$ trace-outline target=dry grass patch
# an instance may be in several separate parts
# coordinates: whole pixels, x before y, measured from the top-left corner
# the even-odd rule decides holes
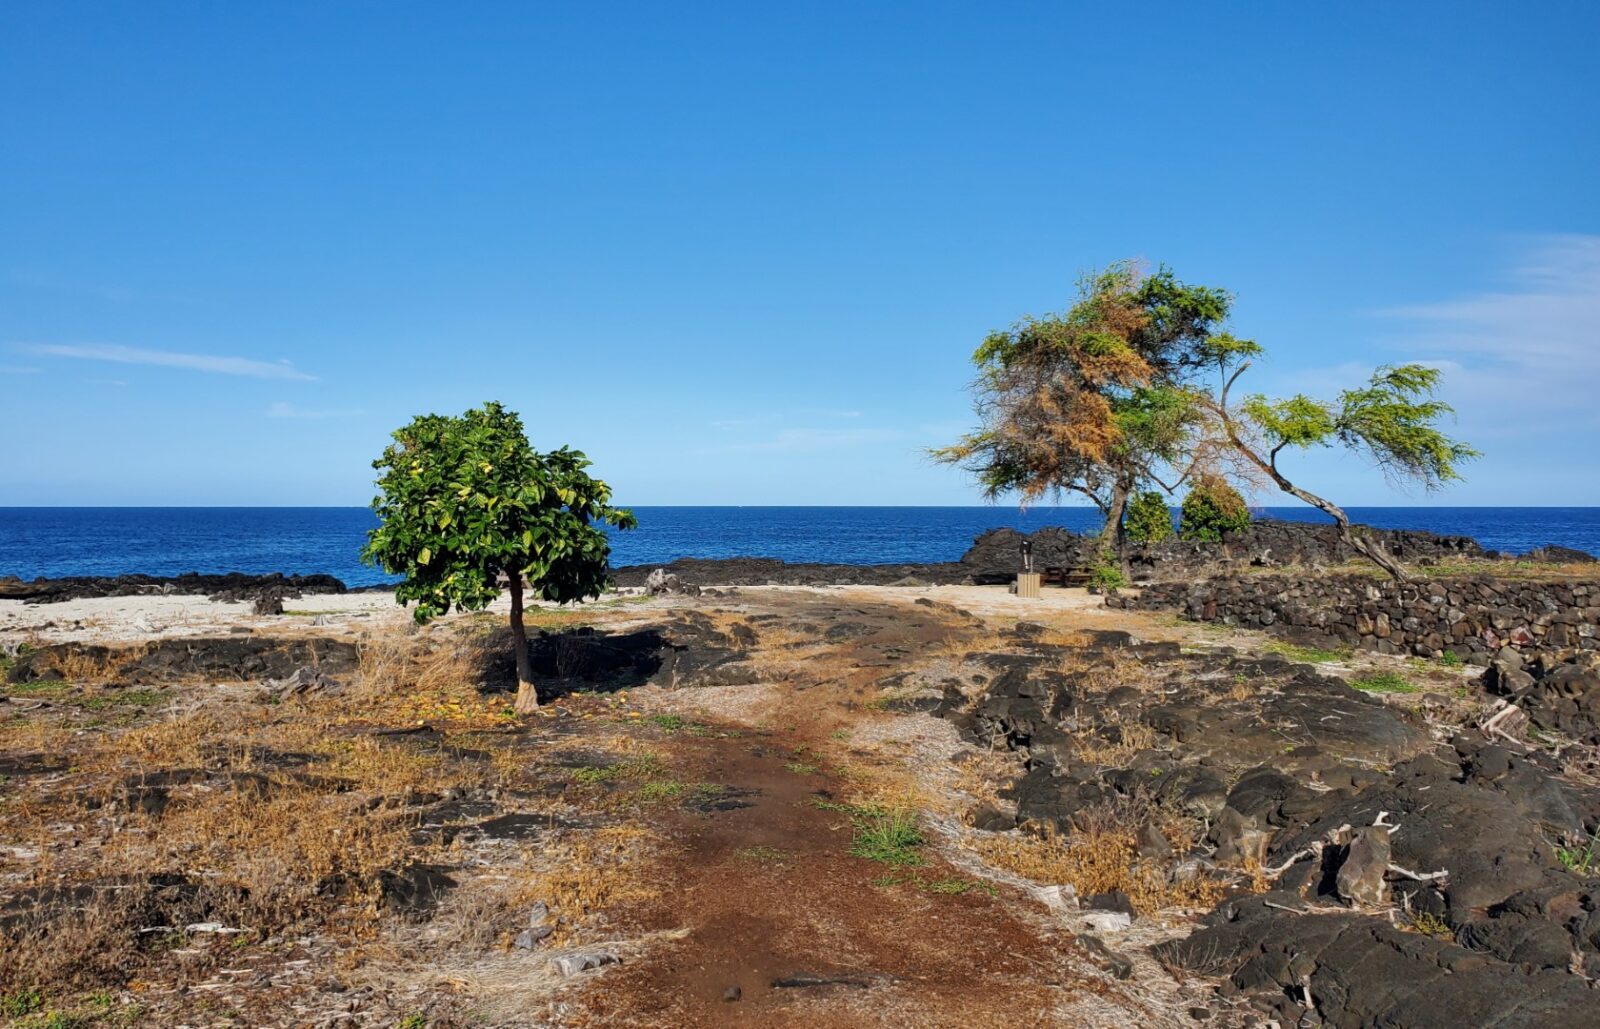
[[[175,868],[244,890],[248,899],[244,915],[268,931],[293,925],[316,910],[325,924],[356,930],[370,927],[379,914],[381,891],[377,873],[396,870],[427,855],[411,840],[412,818],[366,812],[360,797],[284,787],[264,795],[238,790],[201,795],[172,808],[164,815],[137,821],[117,836],[107,855],[119,867],[156,873]],[[328,910],[330,897],[337,899],[341,920]]]
[[[1072,884],[1080,897],[1120,890],[1127,895],[1136,911],[1145,914],[1174,908],[1187,909],[1212,907],[1226,892],[1224,883],[1198,878],[1182,882],[1170,882],[1164,865],[1138,858],[1136,828],[1119,820],[1101,819],[1066,836],[1052,829],[1036,834],[1007,835],[981,839],[976,844],[979,853],[989,864],[1042,884]]]
[[[1022,758],[1011,750],[977,750],[964,751],[952,784],[954,789],[967,797],[999,808],[1007,806],[1000,796],[1025,770]]]
[[[758,676],[765,678],[785,678],[802,671],[810,678],[826,678],[829,671],[825,658],[833,647],[818,640],[814,632],[796,630],[781,626],[767,624],[757,627],[757,646],[746,656],[745,663]]]
[[[35,670],[41,673],[53,672],[64,682],[82,684],[103,684],[117,680],[126,666],[142,657],[148,649],[144,644],[113,648],[65,646],[44,649],[37,660],[45,667]]]
[[[1099,731],[1086,730],[1073,734],[1076,756],[1084,762],[1112,767],[1124,765],[1141,752],[1155,747],[1161,736],[1143,722],[1113,719]],[[1109,727],[1116,738],[1112,739],[1100,734]]]
[[[558,924],[549,944],[560,948],[622,906],[649,901],[660,893],[649,872],[650,856],[660,841],[658,836],[640,825],[626,824],[602,828],[571,837],[539,854],[544,868],[531,873],[512,894],[513,904],[524,908],[543,901],[550,909]]]
[[[1092,645],[1094,641],[1092,634],[1082,629],[1068,628],[1046,624],[1043,631],[1036,636],[1032,637],[1032,641],[1054,647],[1086,648]]]
[[[1058,666],[1058,673],[1067,680],[1076,692],[1087,694],[1103,694],[1124,686],[1138,687],[1152,685],[1154,680],[1143,662],[1121,650],[1111,649],[1087,654],[1076,654],[1065,657]]]

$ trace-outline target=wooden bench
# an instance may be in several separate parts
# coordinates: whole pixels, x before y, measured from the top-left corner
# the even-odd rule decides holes
[[[1063,587],[1086,586],[1090,583],[1093,577],[1093,570],[1082,567],[1046,567],[1042,573],[1042,585],[1055,585]]]

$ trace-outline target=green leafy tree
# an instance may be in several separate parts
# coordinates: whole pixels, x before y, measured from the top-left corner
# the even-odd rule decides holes
[[[1249,509],[1242,495],[1221,476],[1206,475],[1197,478],[1181,505],[1178,535],[1185,540],[1203,542],[1219,542],[1225,533],[1245,528],[1250,522]]]
[[[1174,531],[1171,514],[1164,495],[1154,491],[1141,492],[1129,505],[1125,521],[1125,535],[1128,540],[1140,544],[1158,543],[1171,537]]]
[[[1404,580],[1408,574],[1377,539],[1353,528],[1343,508],[1293,482],[1279,464],[1284,451],[1337,446],[1368,456],[1391,482],[1435,491],[1460,478],[1459,466],[1480,455],[1477,450],[1441,432],[1438,422],[1453,412],[1449,405],[1435,398],[1440,379],[1440,370],[1417,364],[1379,367],[1366,385],[1341,392],[1333,402],[1300,395],[1274,400],[1258,394],[1236,403],[1229,399],[1236,381],[1264,351],[1257,343],[1221,332],[1205,341],[1206,359],[1217,375],[1216,392],[1201,399],[1227,443],[1279,489],[1332,516],[1344,541],[1397,579]]]
[[[606,583],[610,544],[601,524],[631,529],[637,523],[630,511],[610,507],[610,487],[586,473],[589,463],[581,452],[564,448],[543,455],[531,447],[519,416],[492,402],[459,416],[423,415],[393,434],[393,441],[374,463],[380,494],[371,505],[382,523],[369,533],[362,559],[406,579],[395,590],[398,603],[415,602],[414,616],[420,623],[449,612],[483,610],[508,588],[511,601],[510,619],[519,685],[515,709],[522,714],[539,707],[523,618],[524,590],[543,600],[564,603],[598,596]]]
[[[1025,318],[1010,330],[990,334],[972,356],[978,372],[973,389],[980,426],[953,445],[932,451],[935,458],[973,471],[989,499],[1016,492],[1024,504],[1072,491],[1090,499],[1104,514],[1101,548],[1124,556],[1124,515],[1128,500],[1143,483],[1184,477],[1189,455],[1188,441],[1203,415],[1184,384],[1205,362],[1203,343],[1228,314],[1231,298],[1221,290],[1181,283],[1167,268],[1144,277],[1132,263],[1123,261],[1081,281],[1079,300],[1064,314]]]

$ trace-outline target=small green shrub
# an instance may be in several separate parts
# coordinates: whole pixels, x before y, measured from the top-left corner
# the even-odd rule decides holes
[[[1586,876],[1595,870],[1596,846],[1600,841],[1600,827],[1589,839],[1585,848],[1556,846],[1556,857],[1563,867],[1577,875]]]
[[[1137,495],[1128,507],[1124,521],[1124,533],[1130,541],[1143,544],[1160,542],[1174,536],[1172,514],[1160,492],[1148,491]]]
[[[1104,592],[1120,589],[1127,584],[1121,570],[1120,563],[1115,555],[1108,552],[1100,555],[1098,562],[1090,571],[1090,585]]]
[[[1185,540],[1201,542],[1219,542],[1226,532],[1242,529],[1250,523],[1249,510],[1242,495],[1221,477],[1209,476],[1197,480],[1183,501],[1180,510],[1179,537]]]

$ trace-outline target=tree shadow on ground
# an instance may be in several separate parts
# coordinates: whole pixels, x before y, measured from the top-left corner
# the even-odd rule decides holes
[[[660,630],[651,628],[624,633],[608,633],[586,626],[553,632],[543,631],[529,639],[530,656],[540,696],[545,700],[584,691],[608,693],[645,685],[661,670],[672,645]],[[517,682],[511,634],[508,629],[494,632],[484,648],[483,683],[488,690],[515,691]]]

